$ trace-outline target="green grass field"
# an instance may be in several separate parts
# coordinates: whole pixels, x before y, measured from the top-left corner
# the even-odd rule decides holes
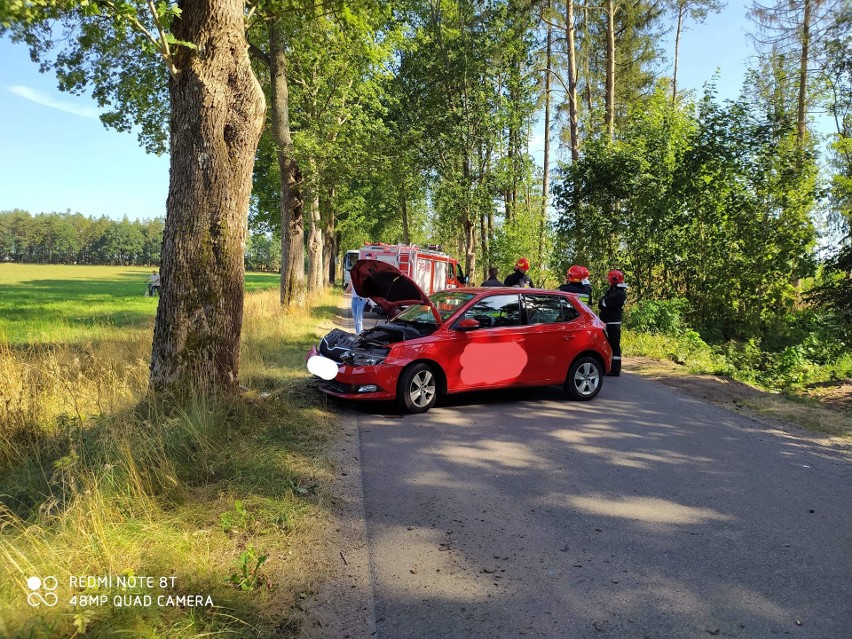
[[[157,301],[143,296],[150,268],[22,265],[1,264],[0,273],[0,636],[39,639],[130,637],[188,639],[202,636],[267,639],[299,635],[302,615],[297,603],[321,581],[335,563],[325,539],[329,521],[331,466],[325,447],[336,431],[323,397],[311,387],[303,356],[330,327],[341,295],[338,288],[310,294],[304,306],[282,309],[277,298],[278,275],[249,273],[242,335],[239,395],[215,398],[192,393],[164,402],[147,395],[152,328]],[[174,577],[173,594],[210,596],[213,605],[199,608],[88,606],[74,603],[70,575],[146,575]],[[28,603],[28,579],[35,574],[57,577],[61,605],[35,608]],[[112,596],[127,593],[118,587],[97,593]]]
[[[76,343],[90,339],[117,337],[126,329],[148,328],[156,314],[157,298],[145,297],[146,283],[153,269],[149,267],[79,266],[61,265],[12,264],[0,264],[0,340],[12,345],[42,344],[55,342]],[[246,277],[246,292],[278,287],[281,278],[276,273],[249,273]]]

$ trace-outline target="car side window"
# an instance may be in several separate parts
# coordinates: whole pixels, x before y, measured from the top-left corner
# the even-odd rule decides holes
[[[521,313],[520,296],[515,294],[507,295],[494,295],[483,298],[465,312],[465,317],[477,319],[484,328],[494,327],[517,326],[521,325]]]
[[[561,321],[562,313],[561,299],[559,296],[547,295],[523,295],[528,324],[549,324]]]
[[[528,324],[550,324],[570,321],[579,317],[579,312],[566,300],[560,296],[554,295],[523,295]]]

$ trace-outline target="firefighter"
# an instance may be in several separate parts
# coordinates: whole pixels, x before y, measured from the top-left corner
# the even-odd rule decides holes
[[[622,272],[614,269],[609,272],[607,276],[610,286],[603,298],[599,302],[600,318],[606,325],[606,334],[612,350],[613,355],[610,376],[619,376],[621,368],[621,349],[620,344],[623,307],[626,301],[626,290],[627,286],[624,281],[624,276]]]
[[[577,294],[580,300],[589,306],[592,296],[592,289],[588,279],[589,275],[589,271],[585,266],[573,265],[567,270],[566,283],[560,286],[558,290]]]
[[[534,285],[527,273],[530,267],[529,261],[525,257],[521,257],[516,263],[514,271],[505,279],[504,284],[506,286],[519,287],[527,287],[534,288]]]
[[[483,287],[500,287],[504,284],[499,280],[498,275],[498,268],[493,266],[489,268],[489,275],[488,279],[484,281],[480,286]]]

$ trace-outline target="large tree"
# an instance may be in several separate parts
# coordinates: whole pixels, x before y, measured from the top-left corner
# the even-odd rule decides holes
[[[90,86],[99,104],[112,109],[101,119],[120,129],[139,123],[150,148],[161,148],[164,135],[161,116],[166,103],[171,167],[161,266],[163,288],[154,331],[150,384],[155,391],[176,391],[184,385],[215,392],[237,389],[244,286],[243,252],[254,155],[263,121],[266,102],[248,61],[243,0],[182,0],[175,4],[130,0],[95,0],[85,3],[60,0],[14,4],[3,12],[3,23],[17,40],[25,41],[43,69],[55,69],[62,89],[81,91]]]

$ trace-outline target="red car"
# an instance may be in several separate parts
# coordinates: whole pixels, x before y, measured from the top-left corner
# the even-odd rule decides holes
[[[588,401],[598,394],[611,363],[611,350],[605,335],[605,325],[573,294],[550,290],[510,288],[457,288],[440,291],[429,297],[409,278],[391,265],[377,260],[359,260],[352,269],[353,290],[379,304],[394,319],[356,335],[335,328],[308,355],[309,369],[323,376],[322,392],[344,399],[396,400],[402,409],[416,414],[434,407],[439,395],[496,388],[562,385],[569,398]],[[408,307],[393,317],[400,306]]]

